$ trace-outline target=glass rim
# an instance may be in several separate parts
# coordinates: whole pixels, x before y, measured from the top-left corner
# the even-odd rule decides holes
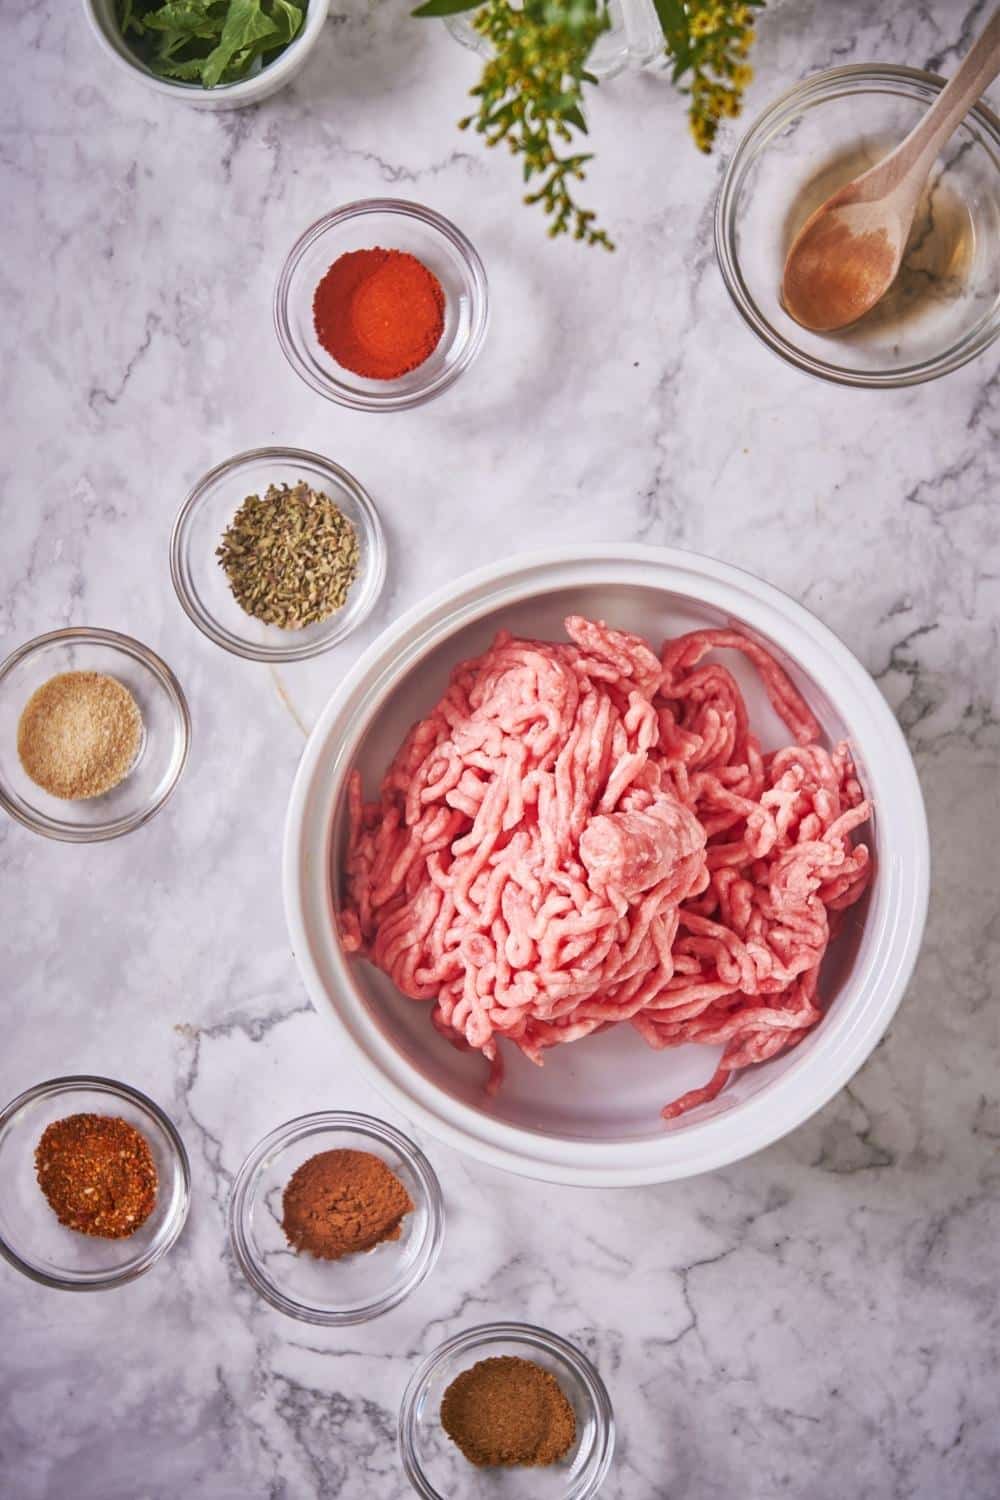
[[[13,650],[0,664],[0,688],[16,667],[40,650],[50,645],[75,642],[103,645],[140,661],[160,684],[172,706],[180,737],[180,752],[177,765],[167,784],[154,801],[133,813],[107,823],[88,826],[69,823],[47,815],[27,810],[15,801],[0,780],[0,805],[16,822],[42,836],[67,843],[94,843],[107,841],[129,833],[149,822],[171,797],[187,764],[192,734],[191,716],[183,690],[173,671],[159,655],[134,637],[106,628],[79,626],[68,626],[34,637]]]
[[[363,1113],[351,1111],[320,1111],[298,1116],[274,1128],[253,1147],[241,1165],[232,1186],[227,1214],[230,1240],[236,1260],[251,1287],[275,1309],[297,1320],[323,1326],[349,1326],[370,1321],[397,1306],[427,1278],[437,1261],[443,1241],[445,1221],[444,1202],[439,1180],[427,1157],[415,1143],[388,1122]],[[427,1212],[425,1230],[410,1268],[381,1295],[354,1307],[339,1309],[325,1308],[302,1302],[282,1291],[262,1268],[251,1246],[248,1224],[249,1211],[256,1197],[256,1183],[261,1166],[269,1156],[315,1134],[332,1130],[353,1133],[371,1142],[393,1148],[419,1182]]]
[[[417,1455],[414,1433],[418,1400],[438,1367],[451,1357],[483,1349],[500,1342],[519,1342],[560,1359],[571,1369],[586,1390],[595,1419],[595,1434],[585,1462],[591,1472],[579,1475],[579,1482],[566,1494],[566,1500],[588,1500],[597,1493],[607,1476],[614,1453],[616,1432],[612,1402],[602,1377],[588,1356],[562,1336],[535,1324],[510,1321],[500,1321],[476,1325],[449,1337],[437,1346],[424,1358],[407,1383],[400,1406],[398,1426],[398,1446],[401,1463],[413,1489],[425,1500],[448,1500],[427,1479]]]
[[[167,1138],[180,1189],[180,1202],[176,1211],[165,1219],[156,1236],[140,1257],[111,1272],[86,1273],[70,1278],[44,1272],[24,1259],[0,1234],[0,1256],[32,1281],[55,1289],[75,1292],[109,1290],[137,1279],[159,1261],[175,1244],[187,1220],[191,1199],[191,1169],[186,1147],[173,1121],[154,1100],[137,1088],[103,1075],[61,1075],[33,1085],[16,1096],[0,1112],[0,1134],[20,1110],[43,1099],[78,1091],[103,1093],[130,1103],[153,1119]]]
[[[809,355],[779,333],[759,309],[744,280],[734,237],[734,218],[746,172],[782,124],[811,105],[865,90],[863,84],[902,85],[894,90],[913,98],[933,99],[948,81],[937,73],[897,64],[868,63],[844,65],[819,71],[794,84],[771,101],[746,130],[729,159],[717,197],[714,215],[714,244],[717,263],[730,298],[746,324],[774,354],[797,369],[832,384],[864,389],[897,389],[919,384],[954,371],[987,349],[1000,334],[1000,317],[995,315],[932,358],[905,365],[891,371],[873,371],[837,364]],[[974,120],[988,135],[1000,156],[1000,118],[980,99],[965,118]]]
[[[455,382],[476,358],[484,340],[489,320],[489,296],[487,276],[481,258],[471,241],[451,220],[424,205],[406,199],[376,198],[352,201],[318,218],[301,233],[286,257],[274,288],[273,317],[276,336],[286,360],[305,383],[326,399],[357,411],[382,412],[410,409],[436,398]],[[467,273],[471,289],[471,326],[465,343],[456,361],[432,380],[406,392],[369,392],[321,378],[303,357],[292,334],[288,310],[292,280],[305,253],[329,231],[353,219],[377,213],[415,219],[444,237],[456,249]]]
[[[244,659],[278,665],[317,657],[349,637],[368,618],[382,592],[386,574],[386,540],[379,513],[369,493],[353,474],[331,459],[309,450],[282,446],[266,446],[242,451],[215,465],[195,483],[180,506],[172,528],[169,545],[170,574],[177,598],[186,615],[206,637],[228,652]],[[254,642],[226,628],[202,606],[192,585],[187,554],[188,534],[195,512],[217,481],[254,464],[269,461],[313,468],[349,494],[363,517],[371,550],[371,561],[363,582],[367,593],[359,613],[345,622],[343,608],[318,624],[331,627],[327,632],[310,642],[273,646]]]

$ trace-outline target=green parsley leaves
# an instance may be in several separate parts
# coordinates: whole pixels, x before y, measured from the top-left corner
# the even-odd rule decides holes
[[[166,78],[199,83],[207,87],[236,82],[255,71],[259,59],[270,62],[273,53],[289,45],[302,27],[307,0],[168,0],[117,0],[119,22],[124,40],[154,74]]]

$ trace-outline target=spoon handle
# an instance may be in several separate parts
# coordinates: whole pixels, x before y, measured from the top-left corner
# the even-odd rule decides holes
[[[1000,8],[998,8],[971,49],[934,104],[900,148],[900,156],[905,155],[904,171],[924,157],[929,169],[942,146],[1000,71]]]

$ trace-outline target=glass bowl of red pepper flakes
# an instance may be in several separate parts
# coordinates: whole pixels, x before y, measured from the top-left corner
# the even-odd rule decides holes
[[[186,1150],[173,1122],[151,1099],[129,1085],[98,1076],[59,1077],[33,1086],[12,1100],[0,1114],[0,1255],[30,1279],[47,1286],[71,1291],[105,1290],[125,1284],[145,1273],[171,1249],[183,1229],[190,1202],[190,1169]],[[109,1239],[98,1232],[81,1232],[63,1223],[38,1182],[36,1152],[46,1128],[73,1116],[95,1116],[123,1122],[144,1137],[155,1170],[156,1184],[152,1209],[132,1233]]]
[[[305,382],[328,399],[357,410],[383,412],[410,408],[439,396],[471,365],[481,348],[488,322],[488,290],[485,270],[473,245],[452,222],[420,204],[399,200],[377,199],[352,203],[331,212],[309,227],[294,245],[279,276],[273,303],[277,338],[288,361]]]

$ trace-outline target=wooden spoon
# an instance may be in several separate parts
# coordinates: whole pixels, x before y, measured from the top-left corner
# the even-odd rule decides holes
[[[785,308],[800,325],[818,332],[840,329],[863,316],[881,299],[897,275],[919,200],[934,162],[942,147],[1000,70],[1000,8],[924,118],[886,158],[837,191],[808,218],[791,245],[784,268],[781,292]]]

